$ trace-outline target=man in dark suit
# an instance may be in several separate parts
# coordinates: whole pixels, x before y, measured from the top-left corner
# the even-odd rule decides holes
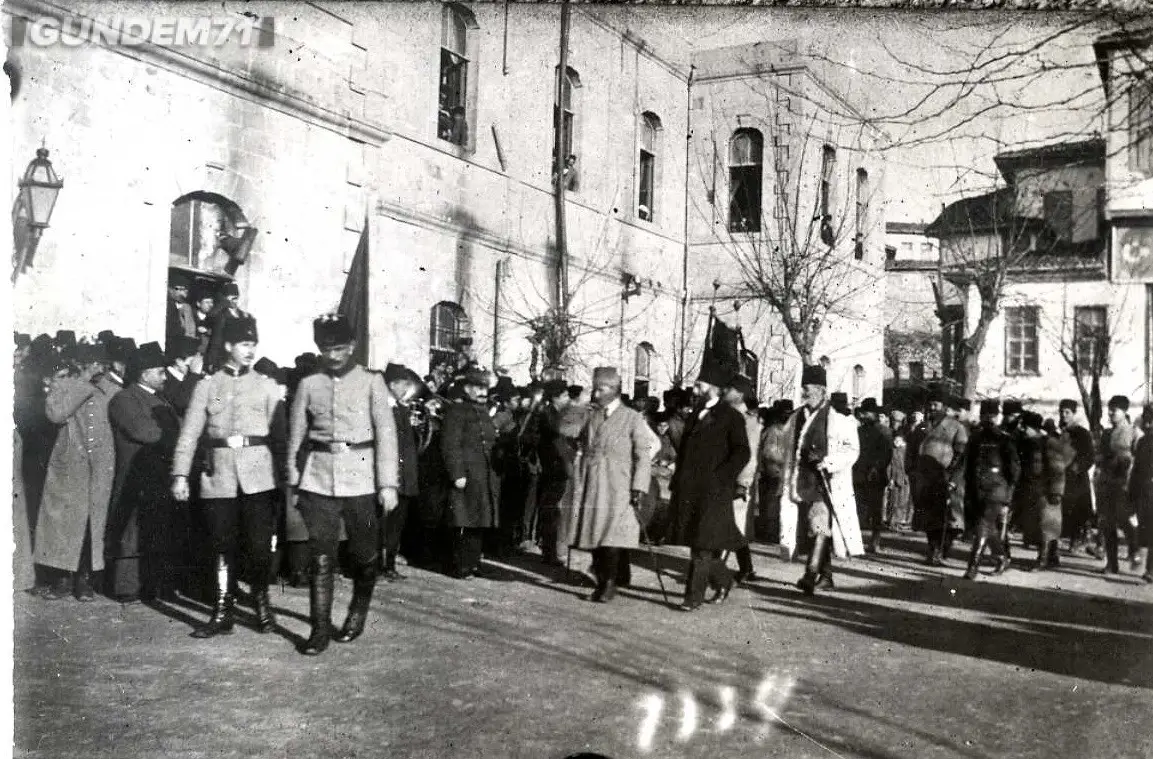
[[[170,596],[175,590],[175,567],[180,565],[179,552],[187,541],[181,539],[181,530],[168,493],[168,478],[179,427],[177,412],[161,394],[165,379],[165,357],[158,343],[152,342],[139,347],[130,364],[136,381],[115,395],[110,402],[108,412],[116,447],[116,470],[109,512],[106,544],[108,548],[108,590],[113,597],[124,603]]]
[[[197,333],[195,319],[192,307],[188,302],[189,289],[186,281],[174,280],[169,283],[168,294],[166,326],[166,338],[170,339],[174,336],[181,335],[189,337],[195,337]]]
[[[384,379],[389,391],[389,402],[396,425],[399,480],[397,507],[390,512],[380,515],[381,576],[389,582],[407,579],[396,570],[396,559],[411,504],[419,494],[418,447],[415,431],[412,424],[412,411],[410,405],[423,389],[423,382],[414,371],[404,366],[390,363],[385,369]]]
[[[480,565],[485,531],[499,526],[501,480],[495,462],[496,430],[485,404],[488,387],[488,375],[485,371],[471,370],[460,381],[465,398],[449,406],[444,418],[441,441],[441,450],[452,487],[450,494],[450,523],[453,530],[453,548],[452,575],[461,579],[468,579],[481,573]]]
[[[160,391],[160,395],[175,408],[178,414],[182,417],[188,407],[195,385],[203,376],[203,358],[198,352],[199,342],[196,338],[178,335],[169,337],[165,353],[167,364],[165,369],[163,386]]]
[[[729,384],[733,372],[706,362],[697,381],[698,404],[687,420],[671,488],[669,544],[690,546],[691,558],[682,611],[695,611],[703,603],[706,584],[717,591],[716,602],[726,599],[733,584],[732,574],[720,560],[721,551],[739,549],[744,543],[744,538],[736,524],[733,507],[737,489],[737,479],[751,455],[747,430],[741,413],[721,400],[721,388]]]

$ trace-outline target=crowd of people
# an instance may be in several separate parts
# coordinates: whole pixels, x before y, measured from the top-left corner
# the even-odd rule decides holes
[[[945,567],[958,537],[973,540],[965,576],[975,579],[985,550],[991,549],[997,574],[1009,569],[1009,530],[1038,551],[1029,569],[1059,568],[1062,540],[1105,559],[1105,572],[1119,572],[1119,531],[1124,534],[1134,570],[1152,534],[1153,440],[1129,422],[1127,398],[1115,397],[1107,404],[1110,427],[1097,437],[1079,420],[1075,401],[1061,401],[1061,421],[1048,422],[1014,401],[981,400],[975,420],[965,399],[935,396],[924,410],[882,409],[872,397],[851,408],[845,393],[830,393],[822,366],[803,367],[801,404],[785,398],[761,404],[748,377],[707,355],[693,387],[669,389],[660,399],[625,396],[617,368],[597,367],[587,389],[548,371],[525,388],[480,368],[463,342],[458,359],[424,376],[399,364],[374,372],[357,363],[353,329],[342,314],[322,315],[312,326],[317,352],[300,355],[290,371],[258,357],[258,327],[225,286],[219,307],[173,292],[166,347],[104,332],[90,340],[71,333],[16,335],[15,476],[18,582],[40,598],[91,600],[98,590],[123,603],[177,603],[181,594],[211,604],[213,614],[192,634],[206,639],[233,632],[240,577],[248,584],[255,630],[268,633],[277,627],[268,591],[276,576],[309,589],[312,631],[302,653],[313,655],[361,636],[377,582],[402,580],[396,558],[464,580],[493,571],[485,559],[523,554],[566,572],[572,547],[592,551],[593,602],[608,603],[631,582],[631,553],[645,544],[684,546],[691,551],[681,611],[725,602],[735,585],[757,581],[750,542],[780,543],[783,560],[807,556],[798,587],[808,595],[833,587],[833,559],[880,551],[883,530],[925,532],[927,564]],[[352,579],[353,595],[344,625],[331,624],[334,578],[341,571]],[[1140,429],[1153,426],[1153,407],[1145,407]],[[1143,578],[1153,583],[1153,556]]]

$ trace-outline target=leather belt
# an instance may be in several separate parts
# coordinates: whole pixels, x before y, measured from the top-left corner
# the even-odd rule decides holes
[[[205,446],[211,448],[226,448],[235,449],[247,447],[265,446],[269,444],[269,437],[265,436],[252,436],[234,435],[224,438],[207,438],[204,442]]]
[[[333,441],[329,442],[310,440],[306,444],[310,452],[317,451],[335,454],[351,450],[360,450],[373,448],[375,444],[375,440],[370,440],[353,443],[342,441]]]

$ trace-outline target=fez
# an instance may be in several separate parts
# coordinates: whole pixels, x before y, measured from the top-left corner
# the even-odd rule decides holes
[[[618,370],[614,367],[596,367],[593,373],[593,384],[608,383],[619,387],[621,383],[621,379]]]
[[[113,361],[120,361],[126,363],[130,362],[134,357],[137,351],[137,347],[134,339],[117,337],[107,344],[107,350],[109,359]]]
[[[266,357],[261,357],[252,367],[254,371],[267,377],[275,379],[277,372],[279,368],[277,364]]]
[[[698,376],[698,381],[710,384],[719,387],[724,387],[728,385],[733,378],[735,373],[718,362],[710,361],[704,363]]]
[[[137,372],[153,368],[163,368],[167,362],[163,350],[158,342],[151,342],[141,345],[134,353],[131,360],[132,366]]]
[[[352,342],[354,338],[351,326],[346,315],[333,313],[324,315],[314,320],[313,325],[314,342],[321,348],[346,345]]]
[[[70,350],[76,346],[77,342],[76,333],[72,330],[57,330],[54,341],[57,347],[63,350]]]
[[[30,350],[33,355],[41,355],[46,354],[50,351],[52,344],[52,338],[46,333],[42,333],[33,339],[30,345]]]
[[[515,388],[511,377],[502,374],[498,379],[490,394],[498,401],[506,402],[510,400],[515,393]]]
[[[230,281],[225,283],[220,287],[219,292],[222,297],[233,296],[239,296],[239,289],[237,283]]]
[[[779,411],[784,414],[792,414],[795,410],[795,405],[793,401],[788,399],[782,399],[775,402],[774,405],[777,409]]]
[[[14,343],[16,347],[21,349],[30,348],[32,340],[30,335],[25,333],[14,333]]]
[[[570,399],[574,401],[578,400],[584,391],[584,387],[579,385],[573,385],[568,387],[568,392]]]
[[[1000,403],[995,399],[985,399],[980,402],[979,412],[981,416],[996,416],[1000,411]]]
[[[1059,410],[1066,410],[1076,413],[1079,407],[1078,403],[1071,399],[1062,399],[1059,404]]]
[[[1002,406],[1002,410],[1005,415],[1018,414],[1022,413],[1023,409],[1022,403],[1018,400],[1009,399],[1005,401]]]
[[[199,352],[199,340],[195,338],[184,335],[172,335],[167,338],[166,354],[170,361],[185,358],[191,357]]]
[[[234,318],[229,317],[224,320],[223,329],[223,342],[231,344],[250,342],[255,343],[259,342],[256,320],[252,317],[242,316]]]
[[[859,405],[858,410],[862,412],[878,413],[882,412],[877,403],[876,399],[872,397],[867,397]]]
[[[1110,409],[1117,409],[1128,412],[1130,405],[1128,397],[1121,395],[1114,395],[1109,401],[1107,407]]]
[[[952,410],[959,411],[966,407],[962,404],[964,400],[958,396],[949,395],[946,401],[946,407]]]
[[[108,347],[102,343],[94,343],[82,342],[77,345],[77,350],[76,359],[81,364],[99,363],[103,364],[108,363],[109,359]]]
[[[825,368],[820,365],[805,365],[802,370],[801,381],[802,386],[811,385],[827,387],[827,376]]]
[[[114,340],[116,336],[113,330],[102,330],[97,335],[97,340],[104,343],[109,344]]]
[[[835,409],[843,413],[848,410],[848,395],[844,392],[833,392],[830,397],[830,405]]]

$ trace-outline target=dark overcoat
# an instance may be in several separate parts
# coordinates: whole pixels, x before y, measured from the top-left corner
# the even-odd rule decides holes
[[[411,409],[390,397],[390,404],[393,413],[397,439],[398,467],[399,483],[398,494],[402,496],[415,497],[419,492],[418,460],[419,456],[416,434],[412,424]]]
[[[496,428],[484,405],[465,400],[452,404],[446,412],[442,430],[441,448],[448,477],[452,526],[470,528],[489,528],[499,526],[499,512],[501,483],[495,452],[497,439]],[[452,484],[462,477],[466,479],[465,489],[458,489]]]
[[[706,412],[702,420],[696,412],[688,420],[678,453],[678,459],[671,486],[670,515],[668,543],[703,550],[735,550],[746,543],[735,521],[733,506],[738,476],[750,458],[751,453],[743,415],[727,403],[719,402]]]
[[[90,557],[92,571],[101,571],[103,567],[105,526],[115,471],[115,454],[113,438],[108,419],[108,403],[122,387],[106,376],[102,376],[92,382],[70,377],[56,381],[48,392],[45,403],[46,415],[51,422],[61,426],[50,457],[35,534],[34,553],[36,563],[68,571],[76,571],[79,566],[86,528],[90,521],[91,533]]]
[[[1066,470],[1066,483],[1063,501],[1063,515],[1069,537],[1092,517],[1093,513],[1090,472],[1096,461],[1096,451],[1092,435],[1089,430],[1078,424],[1071,424],[1065,429],[1073,454]]]
[[[183,417],[189,406],[193,392],[202,375],[187,372],[183,378],[179,378],[170,371],[166,371],[165,378],[165,383],[160,393],[174,408],[179,416]]]
[[[141,583],[154,586],[157,580],[155,560],[161,557],[176,564],[176,552],[187,545],[187,525],[168,494],[173,452],[179,432],[179,419],[175,409],[159,394],[150,393],[138,385],[132,385],[114,396],[109,405],[109,419],[114,436],[117,462],[105,541],[111,573],[110,582],[115,595],[133,595],[139,591]],[[140,565],[141,557],[146,557],[144,567]]]

